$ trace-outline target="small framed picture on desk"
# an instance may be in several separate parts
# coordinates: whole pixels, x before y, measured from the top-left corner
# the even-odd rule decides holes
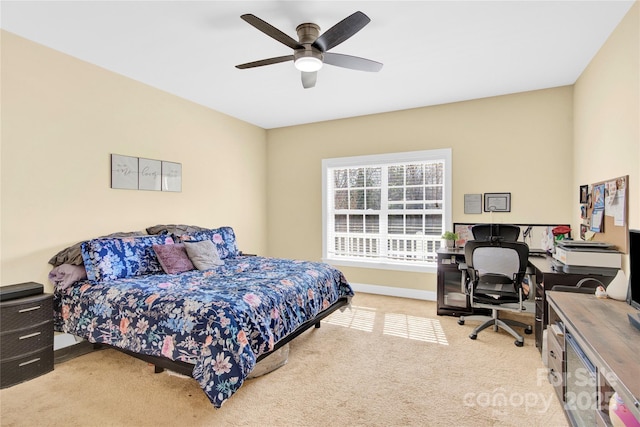
[[[511,193],[484,193],[484,212],[510,212],[511,204]]]

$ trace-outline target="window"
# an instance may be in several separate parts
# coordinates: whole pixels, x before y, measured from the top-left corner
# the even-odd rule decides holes
[[[323,160],[323,256],[325,261],[340,265],[420,271],[435,271],[437,257],[436,251],[442,243],[441,234],[451,226],[451,149],[436,150],[330,159]]]

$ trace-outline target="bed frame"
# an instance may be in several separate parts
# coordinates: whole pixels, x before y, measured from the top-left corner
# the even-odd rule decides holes
[[[186,362],[176,361],[159,356],[146,355],[137,353],[106,344],[94,343],[93,347],[95,350],[107,348],[111,348],[119,351],[154,365],[154,369],[155,373],[161,373],[166,369],[184,375],[191,377],[194,365]],[[307,321],[300,325],[297,329],[275,344],[274,349],[267,353],[265,353],[258,357],[257,362],[261,361],[287,344],[311,327],[320,328],[323,319],[338,309],[349,305],[349,297],[343,296],[326,309],[322,311],[314,318]]]

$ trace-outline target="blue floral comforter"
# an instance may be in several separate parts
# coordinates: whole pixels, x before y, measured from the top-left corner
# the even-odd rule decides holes
[[[107,344],[138,353],[159,356],[194,364],[193,375],[215,407],[220,407],[242,384],[254,367],[259,356],[273,349],[273,345],[343,296],[353,296],[353,291],[340,271],[326,264],[311,262],[259,257],[244,257],[227,258],[224,265],[212,270],[187,272],[174,275],[158,274],[100,282],[83,281],[55,294],[55,329],[84,338],[91,342]]]

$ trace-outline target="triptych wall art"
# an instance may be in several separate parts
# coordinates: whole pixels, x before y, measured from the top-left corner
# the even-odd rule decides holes
[[[182,167],[180,163],[112,154],[111,155],[111,188],[118,189],[148,190],[155,191],[181,192],[182,188]]]

